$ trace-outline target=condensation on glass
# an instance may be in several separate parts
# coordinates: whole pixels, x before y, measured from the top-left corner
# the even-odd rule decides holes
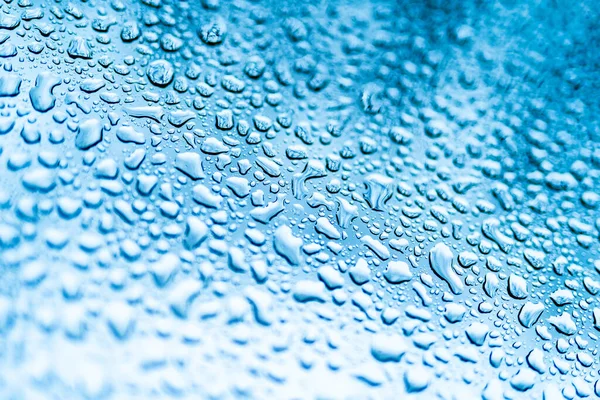
[[[600,397],[599,369],[600,303],[600,233],[599,10],[595,1],[410,1],[86,0],[4,0],[0,6],[0,397],[4,399],[161,399],[165,398],[388,399],[572,399]]]

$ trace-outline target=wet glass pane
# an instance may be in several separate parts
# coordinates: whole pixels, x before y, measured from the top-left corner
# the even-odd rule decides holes
[[[600,213],[600,55],[599,4],[592,0],[393,1],[163,0],[2,0],[0,7],[0,399],[15,399],[575,399],[600,397]]]

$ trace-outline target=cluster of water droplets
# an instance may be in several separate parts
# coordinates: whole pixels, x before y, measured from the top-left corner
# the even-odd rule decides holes
[[[79,1],[4,0],[0,13],[0,398],[310,398],[573,399],[600,396],[600,217],[600,149],[599,100],[597,10],[587,2],[544,1],[442,2],[323,2],[184,0]]]

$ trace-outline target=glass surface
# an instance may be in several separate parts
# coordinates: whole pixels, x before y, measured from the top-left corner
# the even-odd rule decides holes
[[[97,0],[4,0],[0,6],[0,399],[436,399],[577,399],[600,397],[600,244],[600,103],[600,6],[596,0],[397,1]]]

